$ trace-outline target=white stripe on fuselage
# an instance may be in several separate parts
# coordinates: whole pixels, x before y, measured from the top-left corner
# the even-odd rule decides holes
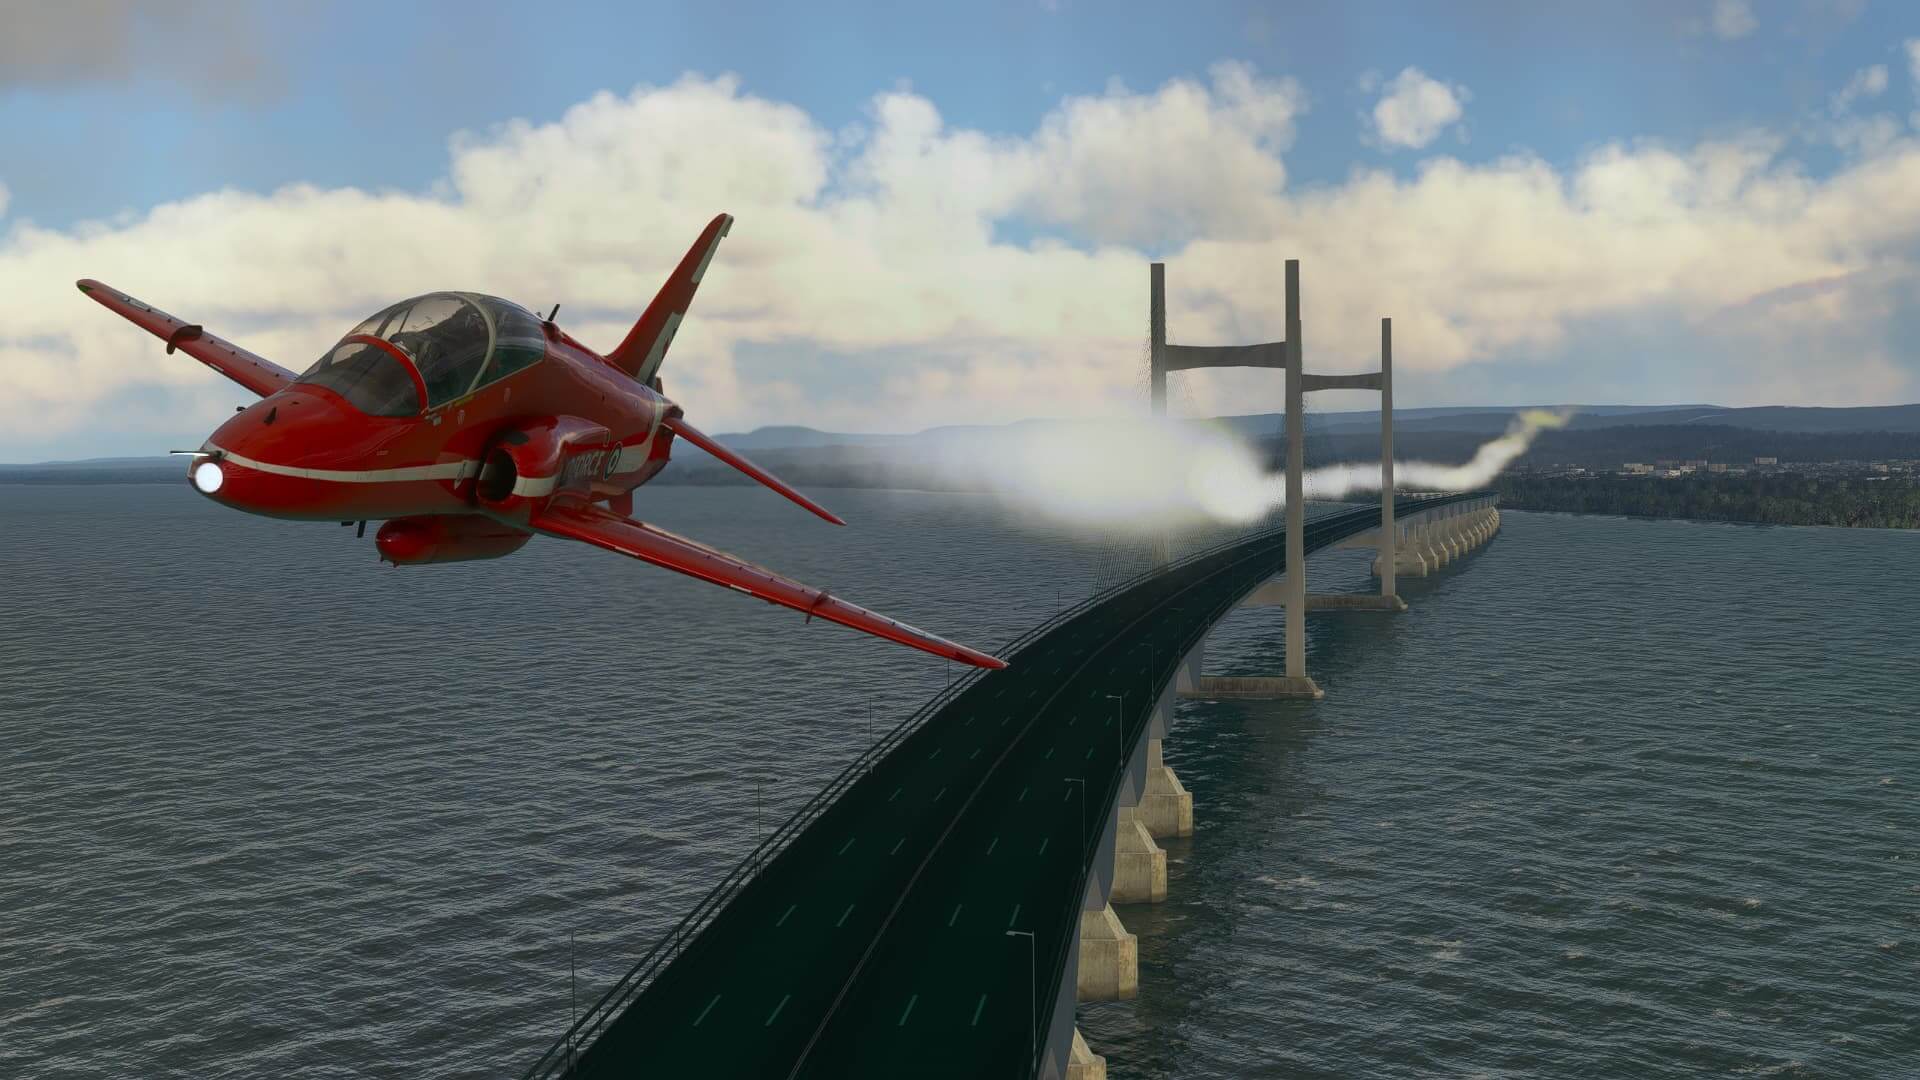
[[[457,483],[478,473],[480,459],[466,459],[429,465],[363,470],[338,470],[303,468],[263,462],[236,454],[208,441],[199,453],[218,452],[222,458],[242,467],[269,474],[342,483],[388,483],[451,480]],[[543,497],[551,494],[559,480],[559,473],[544,477],[517,477],[513,490],[513,495],[529,498]],[[622,445],[621,464],[634,463],[631,469],[623,468],[616,473],[637,471],[648,459],[656,427],[641,442]]]
[[[461,480],[477,471],[478,459],[467,459],[430,465],[364,470],[336,470],[303,468],[264,462],[238,455],[209,441],[205,446],[219,452],[223,459],[246,468],[275,475],[344,483],[414,482],[428,480]]]

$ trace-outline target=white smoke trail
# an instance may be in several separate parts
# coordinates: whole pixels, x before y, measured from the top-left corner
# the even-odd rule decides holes
[[[1142,420],[1030,426],[994,431],[987,442],[970,440],[949,446],[936,463],[953,477],[986,482],[1000,496],[1022,511],[1058,521],[1146,532],[1202,522],[1250,523],[1285,505],[1285,472],[1268,471],[1258,451],[1231,431],[1187,422]],[[1396,487],[1465,490],[1484,486],[1528,449],[1539,432],[1566,425],[1572,411],[1528,410],[1518,413],[1508,432],[1482,445],[1468,462],[1458,465],[1398,460],[1395,465]],[[1305,478],[1315,498],[1337,500],[1355,492],[1380,490],[1381,466],[1373,462],[1335,465],[1309,471]]]
[[[1395,461],[1395,486],[1457,491],[1484,487],[1527,450],[1541,431],[1564,427],[1574,415],[1571,409],[1554,410],[1532,409],[1519,412],[1505,434],[1480,446],[1467,464],[1446,465],[1417,461]],[[1382,473],[1377,463],[1334,466],[1313,471],[1316,495],[1337,500],[1352,491],[1379,491]]]

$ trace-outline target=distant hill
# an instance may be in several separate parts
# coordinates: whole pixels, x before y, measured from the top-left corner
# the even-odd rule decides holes
[[[1748,430],[1802,433],[1920,433],[1920,404],[1841,408],[1774,406],[1734,408],[1705,404],[1684,405],[1543,405],[1500,407],[1444,407],[1396,410],[1396,432],[1457,432],[1493,435],[1505,431],[1516,413],[1528,409],[1575,409],[1569,430],[1633,427],[1719,426]],[[773,426],[718,436],[729,445],[745,450],[792,449],[832,446],[888,446],[921,445],[973,438],[995,430],[987,426],[939,426],[914,434],[836,433],[799,426]],[[1309,428],[1328,433],[1378,431],[1379,413],[1371,411],[1311,412]],[[1284,430],[1284,415],[1279,412],[1218,417],[1214,422],[1248,436],[1265,437]],[[1014,425],[1072,426],[1076,421],[1029,420]]]

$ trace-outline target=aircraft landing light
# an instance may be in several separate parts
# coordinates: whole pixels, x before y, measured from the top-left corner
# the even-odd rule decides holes
[[[223,483],[224,476],[219,464],[213,461],[205,461],[196,466],[192,473],[193,484],[202,492],[210,495],[217,491]]]

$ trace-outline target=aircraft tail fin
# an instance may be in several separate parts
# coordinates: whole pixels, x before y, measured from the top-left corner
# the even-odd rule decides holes
[[[605,356],[608,360],[643,383],[651,384],[720,241],[730,230],[734,217],[724,213],[715,217],[702,232],[623,341]]]

